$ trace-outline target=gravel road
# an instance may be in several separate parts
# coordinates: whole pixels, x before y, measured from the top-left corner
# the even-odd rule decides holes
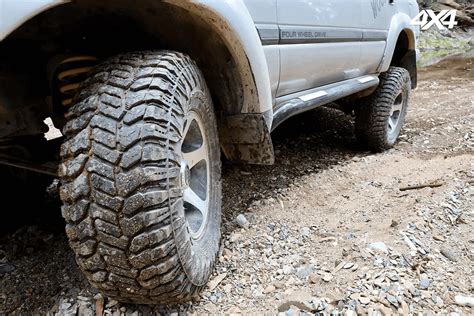
[[[106,315],[138,315],[152,313],[262,313],[292,315],[339,311],[349,315],[433,312],[450,312],[467,315],[474,314],[474,238],[473,232],[474,136],[474,67],[472,58],[449,60],[421,71],[419,88],[413,94],[406,127],[397,148],[382,154],[372,154],[359,148],[353,134],[353,119],[336,110],[325,108],[291,119],[275,132],[274,139],[278,163],[271,167],[236,166],[224,162],[224,213],[222,254],[211,282],[199,301],[179,306],[145,306],[123,305],[103,297],[90,287],[78,271],[64,234],[58,203],[54,201],[33,205],[8,206],[8,195],[3,200],[2,211],[18,218],[8,223],[9,232],[0,235],[0,314],[94,315],[103,308]],[[28,225],[17,229],[24,218],[29,218]]]

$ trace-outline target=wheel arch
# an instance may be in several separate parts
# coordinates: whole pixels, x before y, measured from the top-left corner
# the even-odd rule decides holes
[[[124,43],[122,49],[153,49],[162,48],[181,51],[188,54],[196,61],[203,72],[212,94],[222,132],[220,134],[224,152],[229,159],[253,163],[271,163],[273,159],[273,151],[268,130],[272,120],[272,102],[270,80],[266,61],[259,36],[249,13],[243,1],[224,0],[220,1],[204,0],[191,1],[179,0],[145,0],[141,1],[119,0],[104,1],[84,0],[62,1],[42,0],[42,4],[19,16],[16,23],[10,23],[18,29],[2,27],[0,30],[4,41],[0,43],[0,54],[4,43],[16,39],[34,38],[44,41],[38,46],[45,46],[47,41],[51,51],[51,42],[64,44],[74,31],[88,29],[88,37],[92,34],[94,24],[98,33],[115,36],[113,27],[105,24],[118,19],[135,31],[141,42],[131,34],[128,40],[134,44]],[[255,122],[239,129],[232,137],[227,117],[231,117],[233,122],[241,120],[248,122],[250,117]],[[265,139],[264,144],[247,144],[248,140],[258,132],[259,140]],[[75,48],[63,47],[63,51],[73,51],[80,45],[71,45]],[[103,55],[107,56],[113,49],[106,48]],[[243,147],[253,146],[252,154]],[[45,36],[45,33],[55,34],[54,38]],[[107,44],[96,42],[96,48]],[[95,53],[89,47],[88,52]],[[104,21],[99,20],[107,15]],[[265,148],[263,152],[257,148]],[[191,36],[194,40],[188,41]]]
[[[397,13],[392,19],[387,40],[387,45],[385,51],[384,56],[379,68],[380,73],[388,70],[390,66],[395,66],[404,68],[409,71],[412,83],[412,89],[417,88],[417,65],[416,65],[418,56],[417,43],[417,37],[418,31],[415,26],[411,25],[411,19],[406,13]]]
[[[42,0],[25,2],[20,5],[10,0],[3,0],[0,4],[0,42],[6,38],[9,35],[28,21],[43,12],[62,4],[69,2],[69,0]]]

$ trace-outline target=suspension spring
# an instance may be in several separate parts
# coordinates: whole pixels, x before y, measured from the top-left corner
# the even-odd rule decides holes
[[[56,74],[57,86],[60,97],[61,104],[66,107],[69,107],[72,103],[73,99],[77,92],[81,84],[86,78],[89,73],[97,63],[98,58],[91,56],[75,56],[64,59],[60,62],[56,70]]]

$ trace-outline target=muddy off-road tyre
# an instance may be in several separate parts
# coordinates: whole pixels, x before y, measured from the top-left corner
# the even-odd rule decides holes
[[[211,99],[201,72],[188,56],[175,51],[129,53],[113,58],[96,67],[84,83],[67,115],[68,121],[64,128],[65,141],[61,149],[62,162],[60,166],[62,211],[67,223],[66,232],[76,256],[77,263],[89,281],[106,295],[122,302],[149,304],[177,303],[193,299],[206,284],[211,274],[219,248],[221,212],[220,154],[215,116]]]
[[[405,121],[411,89],[411,81],[409,72],[406,69],[397,67],[391,67],[388,71],[380,75],[380,83],[375,92],[371,95],[360,100],[359,105],[355,108],[356,118],[356,134],[361,143],[370,149],[377,152],[386,150],[392,148],[396,143],[402,128]]]

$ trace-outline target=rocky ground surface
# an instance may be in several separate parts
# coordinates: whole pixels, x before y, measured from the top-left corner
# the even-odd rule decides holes
[[[474,314],[474,224],[473,186],[474,182],[474,68],[472,59],[448,60],[422,71],[418,90],[414,92],[405,130],[396,148],[383,154],[375,154],[361,150],[353,135],[353,119],[333,109],[321,109],[293,119],[283,125],[274,135],[278,163],[270,167],[238,166],[224,163],[224,217],[221,255],[211,282],[198,301],[180,306],[146,306],[124,305],[103,297],[90,287],[78,270],[64,234],[57,202],[30,207],[28,214],[6,203],[2,205],[3,214],[10,212],[20,218],[34,218],[32,223],[19,229],[13,229],[18,222],[10,224],[11,233],[0,235],[0,314],[99,315],[139,315],[153,313],[261,313],[289,315],[306,315],[338,311],[347,315],[389,315],[397,312],[404,315],[422,312],[470,315]]]

